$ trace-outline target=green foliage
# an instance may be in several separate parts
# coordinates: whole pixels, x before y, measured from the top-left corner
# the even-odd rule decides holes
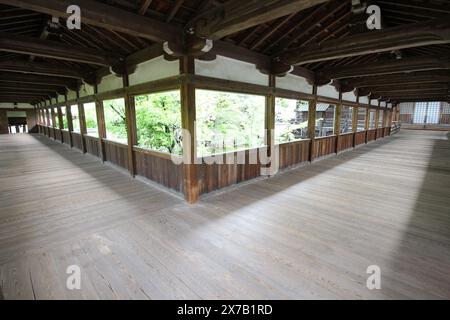
[[[127,143],[126,115],[125,110],[125,102],[123,98],[118,99],[103,101],[104,109],[106,130],[107,132],[107,138],[111,140],[115,140],[123,143]]]
[[[308,118],[308,112],[303,110],[308,110],[309,105],[307,101],[280,98],[276,98],[275,114],[275,141],[278,143],[283,143],[301,139],[307,138]]]
[[[72,121],[73,127],[73,131],[78,132],[80,131],[79,115],[78,110],[78,106],[76,105],[72,105],[71,107]]]
[[[61,109],[63,122],[63,128],[67,130],[68,128],[68,121],[67,116],[66,107],[62,107]]]
[[[86,123],[87,133],[91,135],[98,136],[97,121],[96,111],[96,107],[95,103],[86,103],[85,105],[84,103],[84,108]]]
[[[243,149],[259,147],[264,145],[264,130],[265,98],[261,96],[224,92],[220,92],[204,90],[196,90],[197,114],[197,130],[198,152],[200,156]]]
[[[181,111],[180,95],[179,91],[166,92],[140,96],[135,97],[136,111],[136,119],[138,139],[138,144],[140,147],[173,154],[182,154]]]
[[[55,128],[59,128],[59,124],[58,109],[56,108],[53,109],[54,121],[54,126]]]

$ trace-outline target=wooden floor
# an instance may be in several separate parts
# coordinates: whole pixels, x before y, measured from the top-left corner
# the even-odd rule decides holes
[[[450,298],[450,140],[445,132],[406,131],[397,135],[280,175],[269,180],[259,181],[209,196],[194,206],[187,205],[183,200],[158,188],[145,184],[94,159],[39,136],[24,135],[0,136],[0,281],[2,295],[7,299],[218,299],[385,299]],[[66,290],[66,267],[79,264],[82,272],[81,291]],[[366,287],[366,268],[375,264],[381,268],[382,290],[369,291]]]

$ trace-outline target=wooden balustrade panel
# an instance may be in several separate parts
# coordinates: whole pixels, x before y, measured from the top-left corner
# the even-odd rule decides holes
[[[148,152],[141,150],[134,150],[136,162],[136,171],[137,175],[143,177],[160,184],[175,191],[183,193],[184,187],[184,165],[176,165],[172,160],[167,157],[160,156],[156,153],[152,152]]]
[[[314,141],[313,152],[313,159],[317,159],[334,153],[336,152],[336,138],[335,136],[331,136],[329,137],[319,138]]]
[[[197,172],[200,194],[205,194],[230,186],[259,177],[261,174],[261,168],[260,159],[257,148],[256,149],[248,150],[236,152],[229,154],[228,158],[233,159],[233,161],[227,161],[223,160],[223,163],[235,163],[233,164],[207,164],[204,162],[197,166]],[[225,155],[218,156],[225,160]],[[253,156],[249,156],[251,152]]]
[[[373,130],[368,130],[367,137],[368,137],[367,140],[369,142],[374,141],[376,138],[377,129],[371,129]]]
[[[279,168],[282,169],[288,168],[305,162],[308,162],[309,158],[310,146],[310,140],[303,140],[282,144],[279,145]]]
[[[100,139],[96,138],[97,137],[85,136],[86,146],[86,152],[90,154],[100,158],[101,157],[100,144]]]
[[[70,145],[70,132],[64,130],[62,131],[63,139],[64,144]]]
[[[129,168],[128,161],[128,146],[126,145],[105,140],[104,142],[105,146],[105,153],[106,161],[107,161],[120,167],[127,169]]]
[[[81,150],[82,150],[82,138],[80,133],[71,132],[72,136],[73,142],[73,147],[78,149]]]
[[[391,135],[391,129],[390,127],[386,127],[385,129],[384,127],[384,136],[387,137]]]
[[[348,133],[346,134],[340,135],[338,141],[338,150],[336,151],[341,152],[353,148],[354,134],[355,133]]]
[[[443,114],[441,115],[440,124],[450,124],[450,114]]]
[[[362,132],[357,132],[356,135],[356,143],[357,147],[359,145],[365,144],[366,140],[366,131],[360,131]]]
[[[377,131],[377,139],[380,139],[384,137],[384,128],[378,128]]]
[[[59,141],[60,143],[61,139],[61,131],[60,129],[56,129],[55,127],[54,132],[55,136],[55,140]]]
[[[50,127],[49,126],[47,132],[49,137],[52,139],[54,139],[54,128]]]

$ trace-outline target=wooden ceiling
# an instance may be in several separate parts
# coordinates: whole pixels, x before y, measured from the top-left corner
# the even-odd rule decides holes
[[[34,103],[76,87],[80,79],[87,81],[105,72],[112,66],[121,71],[121,64],[155,54],[155,48],[162,48],[161,42],[185,43],[196,37],[191,47],[197,48],[203,37],[214,40],[214,50],[224,50],[237,58],[268,64],[260,69],[281,75],[295,65],[294,73],[308,74],[319,86],[333,81],[343,91],[358,90],[359,94],[394,102],[418,100],[449,100],[450,64],[450,1],[438,0],[421,1],[415,0],[394,0],[362,1],[361,5],[376,4],[381,7],[384,33],[377,38],[376,32],[363,27],[367,18],[366,13],[358,13],[357,6],[352,7],[352,0],[296,0],[263,0],[246,2],[234,0],[123,0],[71,1],[82,8],[83,22],[81,30],[70,30],[65,27],[64,12],[60,12],[59,24],[52,22],[52,17],[67,1],[49,0],[34,1],[24,0],[0,0],[0,102],[28,101]],[[395,78],[395,83],[385,87],[386,79]],[[180,53],[193,52],[182,47]],[[426,84],[421,91],[420,83]]]

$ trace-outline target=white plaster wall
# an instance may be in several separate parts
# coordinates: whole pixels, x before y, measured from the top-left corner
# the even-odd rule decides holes
[[[104,77],[101,82],[98,86],[98,92],[100,93],[112,91],[123,87],[123,82],[122,77],[114,75],[115,74],[111,74]]]
[[[68,94],[68,100],[75,100],[76,98],[76,92],[71,90],[70,90]]]
[[[282,89],[311,94],[312,94],[313,90],[313,86],[308,84],[307,80],[305,78],[298,76],[290,74],[289,74],[284,77],[277,77],[276,80],[276,87]]]
[[[381,102],[381,107],[386,108],[387,107],[387,103],[385,102]]]
[[[360,97],[360,102],[361,104],[365,104],[367,105],[369,104],[369,100],[368,97],[364,96],[362,97]]]
[[[195,71],[197,75],[210,77],[227,80],[236,81],[267,86],[268,84],[268,76],[261,73],[254,64],[247,63],[226,57],[218,56],[214,61],[207,61],[195,60]]]
[[[80,89],[80,97],[90,96],[94,94],[94,87],[90,85],[87,84],[83,84]]]
[[[171,77],[179,75],[179,61],[169,61],[165,60],[163,56],[161,56],[145,62],[138,65],[135,72],[129,76],[130,85],[135,85],[148,82]]]
[[[317,94],[320,96],[332,98],[339,99],[339,93],[335,88],[334,86],[330,85],[325,85],[317,88]]]
[[[356,102],[357,100],[357,98],[353,91],[352,92],[348,92],[343,94],[343,100],[345,101]]]

